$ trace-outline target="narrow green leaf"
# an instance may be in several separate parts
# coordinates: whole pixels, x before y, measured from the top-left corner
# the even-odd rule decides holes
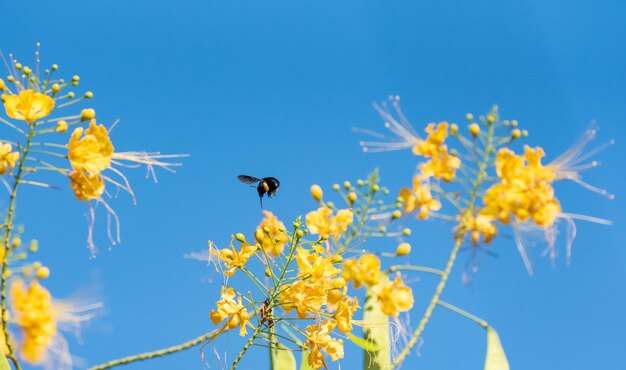
[[[378,351],[376,345],[372,342],[368,342],[366,339],[358,337],[353,334],[349,332],[346,334],[349,340],[353,342],[354,344],[368,352],[374,352]]]
[[[308,359],[309,351],[305,349],[302,350],[301,363],[300,370],[314,370],[314,368],[310,365],[309,364]]]
[[[276,341],[276,345],[271,345],[270,348],[271,370],[296,370],[296,361],[295,357],[290,349],[284,346]]]
[[[390,352],[389,317],[382,312],[382,308],[379,300],[375,293],[368,289],[366,295],[363,320],[364,322],[364,341],[371,344],[373,351],[364,351],[364,369],[373,370],[386,370],[391,368]],[[382,285],[387,281],[381,281]],[[387,280],[387,277],[382,278]]]
[[[503,348],[496,330],[489,326],[486,328],[487,332],[487,350],[484,370],[509,370],[510,368]]]
[[[0,351],[0,370],[11,370],[11,368],[8,361],[3,352],[4,351]]]

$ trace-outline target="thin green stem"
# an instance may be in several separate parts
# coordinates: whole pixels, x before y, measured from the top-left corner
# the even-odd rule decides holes
[[[135,362],[142,361],[167,355],[185,350],[195,346],[215,337],[221,333],[222,329],[218,329],[178,345],[150,352],[143,353],[126,357],[89,368],[88,370],[102,370],[112,368],[117,366],[124,365]]]
[[[484,320],[460,308],[441,300],[440,299],[437,303],[437,304],[454,312],[464,317],[473,321],[479,325],[484,328],[486,328],[490,325]]]
[[[236,369],[237,366],[247,351],[248,349],[253,343],[257,336],[261,333],[261,329],[263,325],[263,323],[259,322],[257,327],[253,333],[253,334],[246,343],[242,349],[239,353],[237,357],[234,361],[230,369],[232,370]]]
[[[443,270],[423,266],[403,265],[397,265],[393,266],[391,266],[388,270],[389,272],[393,272],[402,270],[407,271],[413,271],[424,272],[433,274],[441,276],[443,276],[444,272]]]
[[[17,370],[22,368],[15,357],[13,348],[8,330],[8,322],[7,298],[8,262],[8,258],[11,252],[10,245],[10,240],[12,235],[16,201],[17,191],[24,173],[24,164],[27,158],[33,137],[35,136],[35,123],[30,123],[26,144],[22,149],[21,156],[17,166],[17,171],[15,177],[15,181],[13,185],[4,226],[5,226],[2,246],[3,250],[2,270],[0,274],[1,283],[0,284],[0,309],[3,333],[8,352],[11,357],[16,369]]]
[[[436,289],[426,310],[411,338],[403,350],[393,362],[391,367],[395,368],[399,366],[410,352],[410,351],[417,342],[426,326],[433,312],[444,289],[450,273],[463,240],[459,237],[456,241],[445,268]]]

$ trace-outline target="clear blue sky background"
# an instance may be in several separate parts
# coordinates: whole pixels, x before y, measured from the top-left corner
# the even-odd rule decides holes
[[[207,313],[213,308],[221,280],[201,263],[183,259],[183,254],[204,249],[209,238],[225,246],[232,232],[252,233],[261,216],[255,192],[236,181],[235,175],[276,176],[282,181],[280,193],[265,206],[286,221],[315,208],[307,190],[313,182],[328,188],[335,182],[362,177],[378,166],[385,184],[395,192],[411,180],[416,159],[408,152],[363,155],[358,144],[362,137],[351,132],[351,127],[383,128],[370,103],[400,94],[405,112],[417,128],[431,121],[447,120],[462,123],[466,112],[484,113],[496,102],[504,117],[515,118],[531,132],[530,143],[545,146],[550,159],[569,147],[594,119],[601,128],[598,144],[614,137],[618,143],[597,156],[604,166],[585,174],[585,179],[617,194],[613,201],[568,183],[556,189],[565,210],[614,220],[611,227],[579,222],[571,267],[561,257],[553,270],[540,245],[530,253],[537,273],[529,278],[510,238],[499,238],[490,248],[498,257],[483,256],[481,268],[469,287],[459,279],[468,254],[462,254],[443,298],[489,321],[499,332],[513,369],[624,369],[625,296],[624,175],[626,99],[626,4],[622,1],[571,2],[551,1],[452,2],[448,1],[56,1],[5,2],[0,47],[24,60],[31,58],[37,41],[41,41],[44,64],[58,63],[66,75],[80,74],[82,88],[95,91],[93,105],[102,124],[122,118],[112,137],[119,150],[141,149],[192,155],[176,175],[162,173],[156,186],[143,178],[143,170],[129,174],[138,195],[137,207],[124,194],[110,202],[122,218],[122,244],[108,251],[102,213],[96,238],[103,251],[91,260],[85,246],[87,227],[84,205],[74,200],[70,191],[55,192],[34,188],[24,189],[19,200],[18,221],[26,223],[27,236],[40,239],[40,258],[51,267],[50,290],[61,297],[82,289],[103,298],[107,311],[83,332],[81,345],[72,339],[71,351],[91,365],[122,356],[178,343],[213,329]],[[486,335],[475,324],[439,309],[427,328],[419,356],[414,353],[403,368],[444,369],[482,369]],[[451,246],[448,226],[433,222],[421,224],[407,218],[406,225],[413,227],[411,263],[442,267]],[[128,366],[128,369],[202,369],[199,352],[195,349],[169,358]],[[414,326],[434,288],[435,280],[425,277],[411,285],[416,296]],[[265,368],[266,352],[258,348],[242,362],[242,368]],[[234,333],[217,345],[232,360],[242,344]],[[353,346],[341,368],[361,368],[361,357]],[[395,242],[390,240],[374,247],[392,249]],[[212,347],[206,350],[210,362],[215,361]]]

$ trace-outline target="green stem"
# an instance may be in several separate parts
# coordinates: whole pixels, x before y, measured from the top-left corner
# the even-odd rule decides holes
[[[479,325],[484,328],[486,328],[490,325],[484,320],[460,308],[441,300],[439,300],[437,304],[454,312],[464,317],[473,321]]]
[[[32,140],[35,135],[35,124],[34,122],[29,125],[29,130],[27,137],[26,145],[23,147],[22,154],[18,163],[16,176],[11,193],[6,219],[4,225],[5,231],[2,244],[3,252],[2,269],[0,275],[1,282],[0,285],[0,311],[2,320],[2,328],[5,341],[8,350],[8,354],[12,360],[17,370],[22,368],[14,355],[14,351],[8,330],[7,292],[8,268],[8,258],[11,252],[10,245],[10,241],[13,229],[13,223],[15,215],[15,208],[17,192],[22,177],[24,173],[24,164],[28,155]]]
[[[392,368],[397,368],[403,361],[410,352],[410,351],[417,342],[428,322],[437,304],[445,286],[463,240],[462,238],[458,238],[451,253],[438,285],[424,314],[411,338],[405,347],[392,364]]]
[[[407,271],[412,271],[425,272],[441,276],[445,273],[442,270],[428,267],[421,266],[405,265],[394,265],[396,266],[391,266],[388,270],[389,272],[393,272],[402,270]]]
[[[188,349],[213,338],[221,332],[221,329],[218,329],[181,344],[163,349],[139,354],[126,357],[89,368],[88,370],[102,370],[139,361],[142,361],[158,357],[160,357]]]
[[[246,343],[242,349],[239,353],[237,358],[234,361],[230,369],[232,370],[236,369],[236,368],[238,364],[245,354],[250,346],[252,345],[257,336],[261,333],[261,329],[263,325],[263,323],[259,322],[258,325],[253,334]],[[92,370],[96,370],[98,369],[94,369]]]

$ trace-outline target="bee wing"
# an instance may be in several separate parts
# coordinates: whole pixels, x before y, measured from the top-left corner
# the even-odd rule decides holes
[[[260,180],[261,179],[250,176],[244,175],[240,175],[236,177],[240,181],[246,184],[254,184],[260,181]]]

